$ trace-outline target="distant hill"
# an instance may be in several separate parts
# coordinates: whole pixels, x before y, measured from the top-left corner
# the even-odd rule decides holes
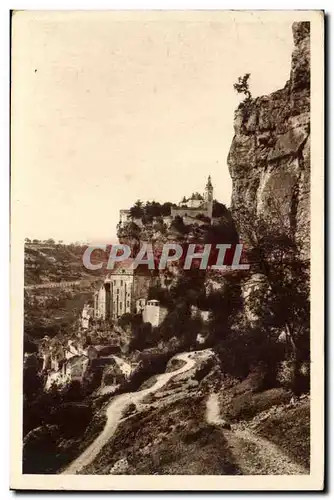
[[[25,285],[41,284],[50,282],[73,281],[83,279],[95,279],[101,276],[105,273],[105,269],[93,271],[87,269],[83,264],[83,255],[88,245],[62,244],[41,243],[25,243],[25,253],[24,257],[25,269]],[[97,249],[92,256],[92,261],[101,262],[102,260],[106,261],[108,254]]]
[[[87,246],[71,244],[67,245],[48,242],[26,242],[24,250],[25,274],[24,313],[25,351],[30,352],[36,350],[34,340],[39,339],[46,335],[52,337],[60,332],[70,332],[80,313],[85,302],[92,302],[94,290],[98,288],[106,272],[106,265],[100,270],[92,271],[85,268],[82,258]],[[96,250],[91,258],[92,262],[106,262],[109,253]],[[59,284],[71,285],[54,288],[54,284]],[[33,285],[45,285],[41,287]]]

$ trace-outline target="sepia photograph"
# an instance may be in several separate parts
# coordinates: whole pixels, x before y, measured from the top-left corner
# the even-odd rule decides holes
[[[324,20],[323,11],[13,11],[11,18],[11,414],[11,485],[12,489],[128,490],[322,490],[324,479],[324,383],[323,252],[324,154],[323,150]]]

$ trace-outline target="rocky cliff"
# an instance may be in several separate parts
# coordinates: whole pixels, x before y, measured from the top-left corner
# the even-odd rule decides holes
[[[233,183],[231,207],[236,223],[240,222],[241,210],[248,215],[250,220],[260,215],[268,219],[280,219],[282,225],[294,235],[303,255],[307,258],[309,251],[310,196],[310,22],[299,22],[293,24],[292,31],[294,42],[290,77],[284,88],[271,94],[242,102],[236,111],[234,125],[235,133],[228,157],[228,164]],[[239,224],[239,233],[242,239],[246,239]]]

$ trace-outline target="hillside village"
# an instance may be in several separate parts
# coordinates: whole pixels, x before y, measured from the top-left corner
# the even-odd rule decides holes
[[[302,22],[293,24],[292,31],[294,42],[290,79],[282,90],[254,99],[246,96],[235,113],[235,132],[227,160],[233,182],[232,203],[229,209],[213,198],[213,181],[208,177],[203,194],[197,193],[183,198],[179,204],[137,201],[131,208],[121,209],[117,232],[120,243],[126,243],[135,251],[142,242],[151,241],[157,248],[166,241],[235,244],[246,241],[251,271],[207,272],[197,268],[186,271],[174,263],[164,273],[135,271],[125,263],[92,276],[78,264],[83,251],[59,245],[61,267],[53,259],[56,246],[42,247],[30,242],[26,246],[26,285],[42,284],[47,288],[26,288],[25,293],[24,419],[23,469],[26,473],[93,474],[308,474],[310,463],[310,412],[309,239],[304,237],[309,227],[310,114],[309,63],[310,25]],[[48,283],[68,281],[68,288],[48,288]],[[272,194],[279,181],[284,188]]]
[[[161,293],[168,294],[172,286],[177,284],[181,270],[173,264],[162,274],[149,272],[145,269],[132,270],[132,258],[121,262],[102,279],[89,276],[90,280],[86,278],[87,270],[83,270],[80,281],[62,281],[66,286],[63,293],[74,297],[78,286],[80,299],[86,298],[81,311],[75,308],[77,313],[66,333],[59,332],[54,336],[44,335],[38,343],[38,353],[42,363],[42,372],[46,375],[45,386],[47,390],[54,384],[62,388],[72,382],[84,383],[96,369],[100,370],[101,366],[113,366],[115,370],[115,380],[118,380],[120,365],[118,355],[125,356],[131,349],[131,344],[136,343],[139,327],[154,331],[163,323],[169,312],[168,304],[160,300]],[[173,221],[182,221],[184,231],[180,231],[178,235],[172,234],[178,241],[201,226],[204,234],[212,224],[218,227],[229,210],[220,204],[221,217],[213,217],[213,187],[209,176],[204,195],[194,194],[188,199],[184,198],[177,207],[171,208],[171,214],[163,217],[163,222],[166,226],[166,232],[157,243],[162,243],[173,230]],[[58,284],[52,280],[47,282],[43,276],[40,283],[26,286],[30,305],[26,304],[27,318],[31,321],[33,309],[40,305],[45,308],[47,295],[52,292],[59,300],[59,292],[52,290]],[[137,236],[140,244],[148,226],[156,222],[159,217],[153,217],[151,222],[145,221],[144,212],[142,218],[131,216],[131,210],[120,210],[120,218],[119,231],[132,231],[135,224],[139,229]],[[28,243],[27,248],[27,269],[35,269],[32,255],[43,255],[53,264],[56,258],[51,254],[54,247],[40,243]],[[192,304],[191,317],[196,317],[204,323],[208,322],[209,312]],[[126,367],[124,377],[128,379],[137,366],[137,361],[132,365],[127,361],[121,366]],[[62,244],[61,256],[67,252],[77,259],[79,254],[77,249],[69,251]],[[206,275],[206,288],[218,285],[211,272],[210,280]],[[205,342],[206,337],[199,329],[196,342],[200,345]],[[78,269],[77,261],[67,263],[67,269]],[[119,384],[115,383],[109,392],[116,390]],[[49,271],[45,277],[53,277]],[[38,294],[42,294],[44,300],[38,298]],[[83,291],[86,282],[89,286]],[[59,314],[59,301],[56,305]]]

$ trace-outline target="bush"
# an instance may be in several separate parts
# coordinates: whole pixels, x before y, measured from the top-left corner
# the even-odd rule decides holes
[[[276,444],[297,462],[306,467],[310,466],[310,405],[307,399],[302,404],[295,407],[285,408],[282,412],[274,414],[257,426],[256,432],[265,438]]]
[[[195,218],[201,221],[205,222],[209,224],[211,221],[209,217],[204,215],[205,214],[197,214]]]
[[[131,415],[138,410],[135,403],[130,403],[130,405],[124,409],[122,417],[125,418]]]
[[[58,426],[54,425],[45,425],[30,431],[24,439],[23,446],[23,474],[41,474],[54,473],[60,465],[62,461],[58,448],[61,437]]]
[[[239,378],[244,378],[255,369],[259,369],[263,375],[263,385],[262,389],[272,387],[277,385],[277,373],[278,365],[284,354],[282,351],[282,346],[276,342],[273,338],[261,329],[249,329],[245,331],[234,331],[230,332],[217,348],[222,366],[222,370],[226,373]]]
[[[286,360],[279,363],[277,374],[277,378],[278,382],[284,387],[287,388],[291,388],[294,378],[294,364],[292,361]]]
[[[250,391],[234,397],[229,406],[226,412],[226,416],[231,420],[249,420],[259,413],[270,408],[275,405],[285,404],[289,402],[292,394],[282,388],[275,388],[259,393],[254,393]]]
[[[166,368],[167,363],[170,358],[174,353],[167,352],[165,353],[149,352],[149,350],[145,350],[140,355],[140,363],[136,370],[133,373],[130,380],[124,383],[121,388],[117,391],[115,393],[133,392],[138,390],[143,383],[150,377],[154,375],[164,373]]]
[[[309,392],[310,388],[310,379],[309,364],[305,362],[298,366],[294,360],[283,360],[279,365],[277,375],[277,379],[280,384],[284,387],[291,390],[298,396],[303,393]]]
[[[83,434],[90,423],[92,418],[92,409],[91,405],[82,403],[63,403],[58,408],[54,408],[51,418],[54,424],[58,425],[59,429],[64,437],[72,438]]]

